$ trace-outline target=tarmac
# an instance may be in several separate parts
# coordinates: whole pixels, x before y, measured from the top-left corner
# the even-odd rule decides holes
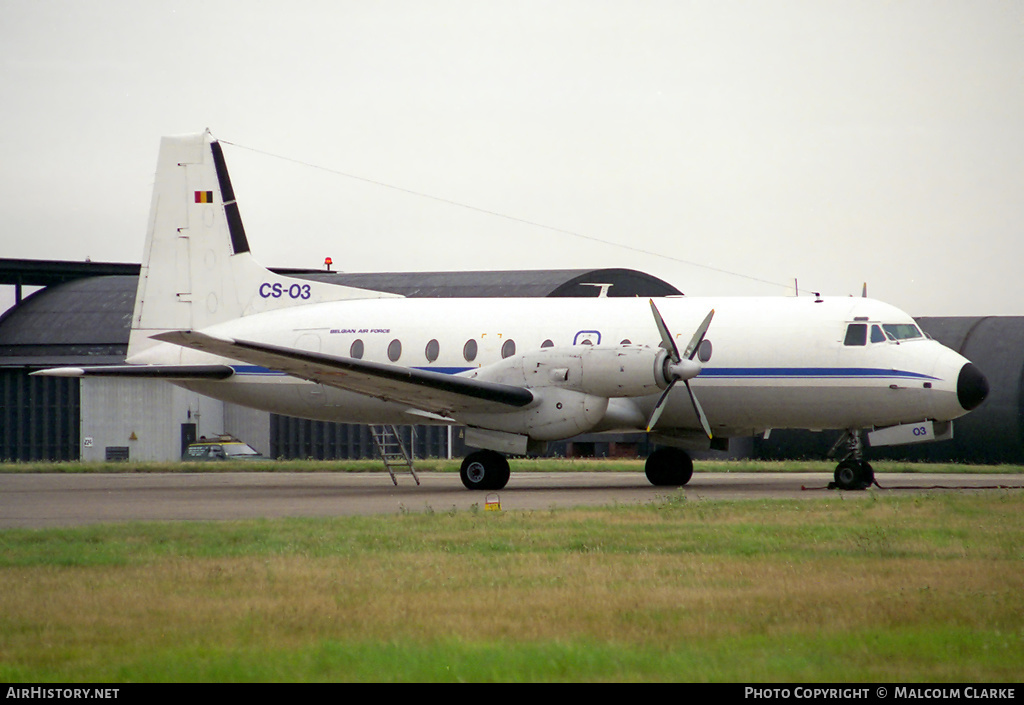
[[[549,472],[513,473],[507,487],[497,492],[476,492],[465,489],[456,473],[421,473],[418,487],[410,475],[400,475],[396,487],[385,472],[377,473],[218,473],[0,474],[0,528],[34,528],[84,525],[112,522],[228,520],[280,517],[319,517],[386,514],[405,512],[498,509],[508,511],[664,502],[681,496],[694,501],[833,497],[846,501],[874,494],[967,491],[1018,491],[1024,488],[1024,474],[973,474],[877,473],[877,485],[861,492],[829,489],[832,473],[697,473],[685,488],[651,486],[642,473]]]

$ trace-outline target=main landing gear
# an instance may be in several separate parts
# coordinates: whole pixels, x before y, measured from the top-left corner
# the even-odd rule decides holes
[[[510,479],[510,468],[507,459],[500,453],[489,450],[482,450],[471,453],[463,460],[460,471],[461,480],[467,489],[493,491],[503,489]],[[655,486],[683,486],[689,482],[693,473],[693,464],[691,458],[685,451],[671,447],[655,449],[646,460],[645,471],[648,480]]]
[[[472,490],[499,490],[504,488],[510,479],[510,467],[506,458],[499,452],[488,450],[480,450],[466,456],[461,465],[460,476],[465,488]]]
[[[829,455],[833,456],[839,447],[845,443],[847,452],[839,463],[834,474],[834,482],[829,486],[844,490],[863,490],[875,483],[874,471],[870,464],[863,459],[863,448],[860,430],[848,430],[836,443]]]
[[[648,480],[655,486],[682,486],[687,484],[692,477],[693,471],[692,459],[685,451],[672,447],[658,448],[649,455],[645,465],[645,473]]]

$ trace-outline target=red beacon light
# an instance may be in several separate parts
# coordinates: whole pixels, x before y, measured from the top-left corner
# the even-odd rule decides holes
[[[324,264],[328,272],[331,271],[331,266],[333,263],[332,258],[328,256],[324,259]]]

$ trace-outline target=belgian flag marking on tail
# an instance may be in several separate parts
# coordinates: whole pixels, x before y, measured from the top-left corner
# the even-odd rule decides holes
[[[194,191],[195,199],[195,203],[213,203],[213,191]]]

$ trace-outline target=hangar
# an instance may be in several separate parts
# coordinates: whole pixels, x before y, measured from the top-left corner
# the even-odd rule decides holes
[[[217,401],[157,380],[33,377],[28,373],[46,367],[123,363],[126,352],[139,272],[138,264],[68,262],[0,259],[0,283],[16,287],[16,305],[0,317],[0,460],[90,460],[123,459],[163,461],[180,458],[184,444],[200,436],[228,433],[244,439],[267,456],[285,458],[356,458],[373,456],[372,438],[366,426],[327,423],[272,414]],[[277,273],[418,297],[656,297],[682,293],[660,279],[634,270],[620,269],[405,273],[347,273],[275,269]],[[415,457],[444,457],[463,454],[458,436],[445,427],[421,426],[404,428],[405,444],[413,446]],[[24,286],[46,287],[24,297]],[[594,441],[581,440],[580,447],[594,450]],[[571,441],[562,451],[573,452]],[[609,450],[606,438],[601,451]]]

